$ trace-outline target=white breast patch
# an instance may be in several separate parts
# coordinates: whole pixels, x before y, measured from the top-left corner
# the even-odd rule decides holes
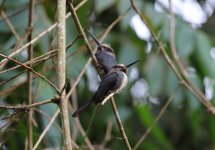
[[[116,92],[117,94],[119,92],[126,86],[128,81],[127,76],[124,72],[123,74],[123,79],[122,80],[123,82],[120,87]]]
[[[104,105],[108,99],[112,97],[114,94],[115,93],[112,93],[106,97],[102,102],[101,105]]]

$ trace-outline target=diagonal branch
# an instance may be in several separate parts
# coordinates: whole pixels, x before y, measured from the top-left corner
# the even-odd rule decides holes
[[[174,64],[168,55],[164,47],[159,41],[156,35],[148,23],[144,15],[142,14],[141,13],[136,6],[134,0],[130,0],[131,4],[132,7],[135,12],[139,15],[141,19],[145,24],[149,30],[156,44],[160,50],[163,56],[168,64],[175,74],[176,76],[183,86],[184,86],[200,101],[208,110],[210,112],[214,115],[215,115],[215,108],[211,103],[211,102],[207,100],[202,92],[192,84],[192,82],[178,71]]]
[[[90,45],[86,35],[84,32],[77,15],[72,3],[71,4],[69,0],[67,0],[67,3],[68,5],[72,15],[75,23],[78,29],[79,33],[83,36],[86,46],[87,49],[91,57],[96,68],[98,73],[99,73],[99,74],[101,78],[101,72],[97,66],[98,66],[98,64],[93,52],[93,51]],[[122,124],[117,108],[113,97],[112,96],[111,101],[112,107],[114,112],[117,123],[121,134],[124,142],[127,148],[127,149],[131,150],[131,146],[130,145],[127,137]]]
[[[166,110],[171,103],[176,94],[177,91],[179,87],[179,85],[175,90],[174,92],[169,98],[166,102],[165,104],[160,111],[159,114],[158,114],[153,122],[150,127],[148,127],[146,131],[143,136],[142,136],[134,147],[133,150],[137,150],[138,148],[144,141],[151,131],[154,126],[160,119],[163,115]]]
[[[21,63],[25,65],[36,64],[36,63],[39,64],[41,62],[45,61],[57,55],[57,49],[53,49],[55,50],[52,50],[44,54],[34,58],[30,60],[23,63]],[[17,66],[12,67],[6,70],[4,70],[0,71],[0,74],[8,72],[18,68],[22,66],[21,65],[17,65]],[[66,50],[68,50],[72,45],[73,47],[73,45],[80,37],[81,36],[77,36],[71,43],[66,46]]]
[[[2,17],[7,25],[8,25],[8,27],[15,37],[16,37],[17,41],[20,41],[20,37],[14,28],[14,26],[12,24],[3,10],[0,10],[0,15],[1,13]]]
[[[23,36],[21,37],[20,38],[20,39],[15,42],[17,43],[14,43],[12,47],[10,48],[12,48],[11,51],[12,53],[16,51],[17,49],[21,47],[24,42],[31,32],[31,31],[27,29]],[[4,69],[4,66],[7,64],[8,60],[9,59],[5,59],[5,61],[1,63],[0,64],[0,71],[3,67]]]
[[[69,0],[67,0],[67,3],[69,7],[69,9],[72,15],[77,28],[78,28],[79,33],[81,34],[85,42],[86,46],[87,49],[92,59],[95,66],[99,66],[98,65],[95,55],[94,57],[94,55],[93,50],[90,45],[86,35],[81,25],[77,15],[74,7],[72,3],[71,4]],[[96,67],[96,68],[99,73],[99,69]]]
[[[117,107],[116,106],[115,102],[113,97],[111,97],[111,102],[113,111],[118,125],[118,127],[122,136],[122,138],[128,150],[131,150],[131,147],[129,143],[128,139],[124,130],[123,125],[120,118]]]
[[[100,39],[101,42],[104,40],[107,35],[116,24],[129,12],[131,8],[128,8],[126,11],[117,18],[103,31],[102,36]],[[92,59],[90,58],[85,65],[77,79],[74,83],[75,84],[72,84],[76,86],[80,80],[82,76],[85,72]],[[71,88],[69,92],[68,91],[66,99],[68,99],[71,95],[73,91],[73,88]]]
[[[186,70],[184,66],[180,60],[178,55],[177,52],[174,39],[175,39],[175,18],[174,14],[172,10],[172,2],[173,1],[169,0],[170,19],[170,49],[172,53],[173,57],[174,60],[176,65],[178,66],[179,70],[181,73],[186,82],[185,84],[185,88],[186,87],[195,93],[196,97],[207,107],[209,108],[209,110],[213,111],[213,109],[214,109],[212,105],[207,99],[203,93],[196,87],[193,84],[190,80],[187,75]]]
[[[18,64],[25,68],[31,72],[32,72],[37,75],[37,76],[41,78],[53,87],[58,94],[59,92],[59,91],[57,87],[55,85],[42,75],[33,70],[32,68],[26,65],[25,65],[18,61],[12,58],[9,58],[9,57],[2,54],[0,54],[0,56],[1,56]]]
[[[12,76],[12,77],[4,81],[0,82],[0,86],[2,86],[8,82],[16,78],[24,73],[25,73],[26,70],[25,70],[21,72],[16,75]]]
[[[8,57],[10,58],[17,54],[21,52],[30,45],[34,43],[40,39],[42,37],[48,33],[56,27],[57,27],[57,23],[55,23],[47,29],[42,32],[39,34],[33,39],[32,40],[21,47],[14,52],[9,55]],[[81,6],[87,2],[87,0],[84,0],[78,4],[75,9],[76,10],[78,10]],[[6,60],[7,62],[7,59],[4,59],[0,61],[0,68],[3,68],[1,67],[5,62]],[[66,19],[72,14],[68,13],[66,16]]]
[[[60,109],[57,109],[57,110],[51,119],[49,123],[43,131],[41,135],[40,135],[38,140],[37,141],[35,145],[34,145],[32,150],[36,150],[38,147],[43,138],[48,131],[55,120],[59,114],[60,113]]]

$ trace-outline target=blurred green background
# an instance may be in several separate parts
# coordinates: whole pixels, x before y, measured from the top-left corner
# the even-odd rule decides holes
[[[126,15],[110,32],[103,42],[111,45],[115,51],[118,63],[127,64],[138,59],[144,59],[140,63],[134,66],[130,69],[128,74],[129,82],[126,88],[119,94],[114,97],[116,101],[126,134],[132,147],[134,146],[147,129],[152,123],[170,96],[176,91],[176,95],[164,114],[138,149],[177,149],[182,150],[186,149],[209,150],[215,149],[215,117],[206,110],[202,105],[188,90],[183,87],[176,89],[179,83],[175,75],[170,68],[161,55],[149,32],[134,11],[130,10]],[[175,43],[178,54],[181,61],[185,66],[188,76],[192,81],[206,96],[214,104],[215,54],[215,44],[214,40],[215,32],[215,12],[214,14],[215,2],[212,0],[173,0],[173,11],[175,14]],[[85,3],[77,12],[82,25],[86,32],[88,30],[96,36],[101,34],[115,19],[127,10],[130,6],[129,0],[111,0],[107,1],[99,0],[92,0]],[[144,0],[146,1],[135,0],[137,6],[146,17],[148,22],[158,36],[159,40],[165,47],[167,53],[171,56],[169,39],[170,29],[170,16],[167,0]],[[89,129],[88,136],[91,142],[95,145],[100,145],[103,141],[106,131],[108,123],[113,124],[113,128],[111,132],[111,138],[107,143],[106,148],[111,149],[126,149],[123,141],[119,139],[120,133],[109,101],[103,106],[99,106],[92,123],[92,127]],[[11,150],[20,149],[24,149],[27,135],[27,113],[25,112],[13,118],[6,120],[0,120],[0,149]],[[25,73],[14,79],[0,87],[0,104],[23,104],[27,99],[27,74]],[[21,0],[17,1],[7,0],[0,8],[6,13],[19,36],[23,37],[26,31],[28,22],[28,0]],[[40,0],[35,6],[33,35],[35,37],[56,22],[56,1],[50,0]],[[83,49],[83,39],[79,39],[67,52],[67,75],[73,83],[74,82],[90,56],[84,47]],[[93,66],[90,65],[78,85],[72,99],[80,105],[89,98],[96,89],[99,82],[99,79]],[[36,108],[46,113],[46,115],[39,113],[38,110],[34,112],[34,142],[36,142],[39,136],[49,121],[48,116],[52,116],[58,107],[54,104],[49,104]],[[1,15],[0,20],[0,53],[7,55],[12,54],[12,49],[17,39],[7,26]],[[56,48],[56,30],[53,33],[49,32],[34,44],[34,58],[46,53],[51,49]],[[55,93],[50,86],[39,78],[33,80],[34,101],[40,101],[54,97]],[[52,126],[46,135],[39,147],[40,149],[57,147],[58,148],[62,146],[62,136],[56,126]],[[55,59],[51,59],[34,67],[35,70],[44,75],[53,83],[57,84],[57,77],[55,65]],[[78,36],[77,29],[71,16],[67,21],[67,45]],[[95,108],[93,104],[80,115],[80,120],[84,129],[88,130],[90,119]],[[71,116],[71,133],[78,145],[85,144],[74,123],[74,119]],[[0,73],[0,82],[4,81],[17,74],[23,71],[23,67],[4,73]],[[22,62],[27,61],[27,53],[23,52],[13,57]],[[1,118],[13,113],[13,110],[0,109]],[[2,70],[15,66],[14,62],[9,62]],[[8,92],[3,92],[16,85],[17,88]],[[55,121],[60,127],[60,117]],[[76,6],[80,1],[74,0]],[[53,38],[54,43],[50,44]],[[0,5],[4,1],[0,0]],[[27,43],[26,39],[23,43]]]

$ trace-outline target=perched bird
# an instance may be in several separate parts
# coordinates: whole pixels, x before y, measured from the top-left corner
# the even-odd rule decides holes
[[[105,102],[111,97],[115,94],[119,92],[126,86],[127,82],[127,75],[128,67],[129,67],[140,61],[141,60],[138,60],[126,66],[122,64],[118,64],[112,67],[108,73],[104,76],[97,90],[91,98],[83,105],[77,110],[73,113],[72,117],[77,117],[87,106],[94,102],[96,103],[94,104],[99,104],[104,105]]]
[[[113,66],[117,65],[115,54],[114,50],[109,46],[106,44],[101,44],[89,31],[89,33],[96,43],[97,45],[97,50],[95,54],[96,60],[97,58],[98,63],[103,71],[104,71],[104,74],[107,74]]]

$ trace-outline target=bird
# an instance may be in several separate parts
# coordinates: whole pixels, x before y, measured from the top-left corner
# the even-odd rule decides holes
[[[93,38],[97,45],[97,49],[95,55],[96,58],[99,66],[100,66],[104,73],[105,74],[107,74],[113,66],[117,65],[116,58],[114,50],[110,46],[106,44],[102,44],[89,32],[88,32],[91,37]]]
[[[104,105],[107,100],[115,94],[119,92],[126,86],[128,81],[127,76],[128,68],[136,63],[140,61],[141,60],[138,60],[126,66],[123,64],[118,64],[112,67],[107,74],[103,77],[97,90],[89,100],[74,112],[72,116],[75,118],[76,117],[88,106],[94,102],[96,105],[99,104]]]

